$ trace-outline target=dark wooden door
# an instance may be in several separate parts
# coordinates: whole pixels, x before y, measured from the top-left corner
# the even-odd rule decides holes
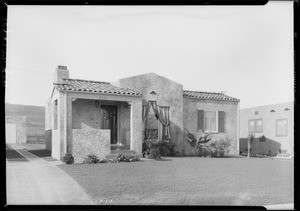
[[[117,144],[117,123],[117,106],[106,105],[102,105],[101,108],[102,118],[101,125],[101,129],[110,129],[111,139],[111,144]]]

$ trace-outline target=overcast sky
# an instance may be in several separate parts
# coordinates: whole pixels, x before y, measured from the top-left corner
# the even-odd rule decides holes
[[[51,93],[53,85],[53,73],[58,64],[67,66],[70,72],[70,78],[106,81],[115,81],[120,78],[153,72],[168,78],[181,84],[187,90],[219,92],[226,90],[226,94],[240,99],[240,107],[244,108],[293,101],[294,96],[293,41],[293,3],[275,1],[263,6],[178,6],[174,7],[142,6],[111,7],[107,6],[8,6],[7,47],[7,71],[6,102],[11,103],[44,106]]]

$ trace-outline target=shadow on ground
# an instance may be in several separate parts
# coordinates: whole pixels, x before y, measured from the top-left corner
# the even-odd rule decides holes
[[[43,149],[39,149],[37,150],[26,150],[29,152],[33,154],[38,157],[43,158],[43,157],[47,157],[51,156],[51,151]]]
[[[9,161],[29,161],[26,158],[19,153],[13,149],[11,149],[7,147],[6,150],[6,159]]]
[[[47,161],[58,161],[55,158],[51,157],[51,152],[50,150],[42,149],[39,149],[35,150],[26,150],[29,152],[38,157],[43,159]]]

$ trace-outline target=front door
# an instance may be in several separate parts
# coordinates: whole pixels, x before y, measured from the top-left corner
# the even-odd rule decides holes
[[[101,108],[102,120],[101,125],[101,129],[110,129],[111,140],[111,144],[117,144],[117,106],[106,105],[102,105]]]

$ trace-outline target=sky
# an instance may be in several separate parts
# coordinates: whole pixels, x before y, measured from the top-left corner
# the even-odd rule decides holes
[[[156,73],[183,85],[185,90],[216,92],[224,92],[228,95],[240,99],[240,108],[245,108],[294,101],[293,2],[272,1],[263,6],[80,6],[8,6],[7,41],[6,82],[5,102],[17,104],[44,106],[46,101],[50,96],[53,86],[54,69],[59,65],[67,66],[70,73],[70,78],[113,82],[121,78],[152,72]]]

